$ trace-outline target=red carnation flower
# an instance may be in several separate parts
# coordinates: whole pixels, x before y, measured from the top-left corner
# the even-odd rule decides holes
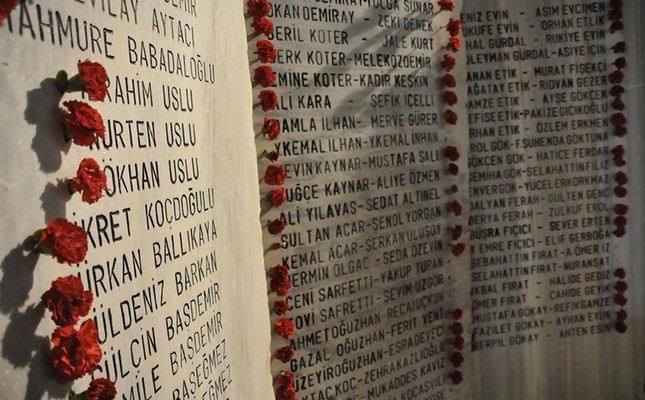
[[[618,42],[613,46],[611,48],[614,52],[615,53],[624,53],[626,50],[626,43],[623,41],[619,41],[621,42]]]
[[[271,140],[275,140],[279,136],[281,132],[279,124],[277,119],[273,118],[266,118],[265,116],[263,124],[262,133],[267,139]]]
[[[450,71],[455,67],[456,63],[456,61],[454,57],[448,54],[445,54],[441,63],[442,68],[446,71]]]
[[[614,287],[618,292],[623,293],[628,289],[628,285],[625,281],[621,280],[615,283]]]
[[[626,273],[624,269],[622,268],[617,268],[614,273],[614,276],[618,277],[620,279],[625,279],[626,275]]]
[[[102,117],[96,110],[86,103],[74,100],[70,100],[63,103],[67,110],[61,110],[66,137],[67,140],[72,140],[75,144],[85,146],[90,146],[95,143],[97,137],[105,139],[105,128]]]
[[[627,218],[624,216],[620,215],[614,218],[614,224],[618,226],[625,226],[627,223]]]
[[[447,191],[448,194],[453,194],[458,192],[458,188],[457,185],[452,185]]]
[[[268,226],[268,232],[273,235],[277,235],[281,233],[285,228],[286,227],[286,223],[282,220],[278,218],[269,223]]]
[[[463,347],[465,342],[462,336],[455,336],[452,343],[453,347],[458,350],[463,350]]]
[[[619,238],[623,237],[626,233],[626,230],[624,225],[618,225],[620,226],[616,226],[615,230],[611,233],[615,234],[613,235]]]
[[[461,352],[455,351],[451,353],[450,358],[451,364],[455,367],[459,367],[463,364],[464,360],[464,358]]]
[[[461,372],[457,370],[450,372],[450,375],[449,375],[453,384],[456,385],[460,384],[463,380],[463,376]]]
[[[622,155],[615,155],[613,158],[613,160],[616,166],[619,167],[626,165],[626,163],[624,160]]]
[[[452,321],[456,321],[460,320],[463,316],[463,310],[460,308],[455,308],[457,309],[453,310],[450,316],[450,318]]]
[[[3,0],[1,1],[0,2],[0,25],[1,27],[3,22],[18,4],[20,0]]]
[[[621,83],[624,77],[624,75],[622,71],[618,70],[617,71],[613,71],[613,72],[609,74],[609,82],[613,84],[617,84]]]
[[[624,29],[624,25],[622,21],[613,21],[611,25],[610,26],[610,32],[612,33],[616,33],[614,32],[622,30]]]
[[[270,63],[274,62],[277,56],[277,51],[274,46],[270,41],[266,40],[259,40],[256,45],[257,53],[261,62],[264,63]]]
[[[275,380],[278,386],[291,386],[294,384],[295,378],[293,374],[289,371],[284,371],[279,375],[275,377]]]
[[[56,218],[48,223],[45,229],[37,231],[34,235],[34,239],[38,241],[36,247],[36,251],[46,254],[51,254],[59,263],[76,264],[82,262],[85,258],[88,246],[87,235],[84,229],[62,218]]]
[[[286,196],[284,188],[280,187],[271,190],[269,194],[269,199],[273,207],[279,207],[285,203],[287,199],[286,200]]]
[[[449,38],[448,42],[447,49],[453,51],[453,52],[457,52],[459,51],[461,46],[461,42],[459,38],[454,36]]]
[[[276,78],[274,73],[272,67],[263,65],[256,68],[254,72],[254,81],[261,85],[263,87],[267,87],[272,86],[275,82]]]
[[[452,230],[452,240],[457,240],[462,236],[463,232],[463,227],[460,225],[456,225]]]
[[[273,310],[276,315],[281,316],[286,314],[288,310],[289,306],[287,302],[284,300],[276,300],[273,305]]]
[[[278,165],[269,165],[266,170],[264,177],[264,180],[266,184],[275,186],[283,184],[286,178],[286,172],[282,166]]]
[[[457,322],[454,322],[452,326],[452,333],[455,335],[462,335],[464,331],[463,325],[461,323]]]
[[[270,279],[270,287],[271,291],[276,293],[277,295],[282,296],[286,295],[291,287],[289,279],[289,270],[288,265],[280,264],[273,267],[269,270],[268,275]]]
[[[274,243],[270,245],[269,250],[278,250],[282,248],[282,243],[280,242],[274,242]]]
[[[627,214],[628,210],[628,206],[624,204],[616,204],[614,207],[614,213],[616,213],[618,215],[623,215]]]
[[[437,3],[440,8],[440,11],[448,11],[452,12],[455,8],[455,6],[452,1],[453,0],[438,0],[438,3]]]
[[[627,189],[624,187],[619,185],[614,188],[614,193],[617,197],[622,198],[624,198],[627,194]]]
[[[78,63],[79,79],[85,91],[91,100],[99,101],[103,101],[107,92],[107,85],[108,77],[105,68],[99,63],[97,63],[86,60],[86,61]]]
[[[623,15],[622,10],[615,8],[613,9],[611,9],[608,14],[610,20],[613,21],[617,21],[621,20]]]
[[[462,208],[461,204],[457,201],[456,200],[450,203],[450,209],[454,212],[456,216],[458,216],[462,214]]]
[[[628,178],[626,174],[624,172],[620,171],[616,173],[615,177],[615,181],[620,185],[624,185],[628,183]]]
[[[620,57],[615,60],[614,64],[618,69],[622,69],[626,68],[626,58],[624,57]]]
[[[617,312],[617,317],[616,317],[618,321],[624,321],[626,320],[628,315],[626,311],[623,309],[622,309]]]
[[[445,154],[447,158],[451,161],[456,161],[460,158],[460,154],[456,146],[447,146],[445,149]]]
[[[623,146],[621,145],[619,145],[615,147],[611,150],[612,155],[613,154],[618,155],[623,155],[625,154],[625,150]]]
[[[268,18],[264,17],[254,17],[253,21],[251,25],[254,29],[257,34],[263,34],[267,36],[273,34],[274,30],[274,26],[272,22]]]
[[[459,243],[452,247],[451,251],[454,256],[458,256],[462,254],[466,247],[464,243]]]
[[[626,332],[627,328],[627,325],[623,322],[625,321],[617,321],[615,324],[615,328],[617,332],[621,333],[621,334]]]
[[[445,102],[450,106],[454,106],[457,102],[458,101],[457,96],[454,92],[450,91],[444,91],[443,96]]]
[[[610,95],[613,97],[619,96],[625,92],[625,90],[623,86],[621,85],[614,85],[610,90]]]
[[[271,4],[266,0],[248,0],[247,5],[247,13],[256,18],[260,18],[266,16],[271,10]]]
[[[617,293],[614,297],[614,303],[621,306],[625,306],[627,304],[627,300],[625,296],[621,293]]]
[[[275,91],[266,89],[260,91],[259,97],[261,106],[263,111],[267,111],[272,110],[276,108],[278,99]]]
[[[622,137],[626,135],[627,134],[627,130],[626,126],[620,125],[622,126],[616,126],[615,125],[613,134],[617,137]],[[622,161],[622,158],[621,159]]]
[[[623,4],[623,0],[610,0],[610,7],[615,8],[622,8]]]
[[[272,162],[276,162],[279,158],[279,152],[276,150],[269,152],[265,150],[262,155]]]
[[[290,361],[294,357],[295,353],[294,349],[290,346],[285,346],[277,350],[275,355],[277,359],[284,363],[286,363]]]
[[[625,105],[622,100],[620,96],[617,96],[613,101],[611,104],[612,106],[615,110],[623,110],[625,107]]]
[[[82,201],[92,205],[102,197],[102,191],[108,191],[107,178],[105,174],[100,168],[97,162],[91,158],[84,158],[81,162],[77,171],[77,176],[69,181],[69,186],[72,192],[82,192]]]
[[[459,168],[457,164],[451,163],[450,162],[448,170],[450,174],[454,175],[458,175],[459,171]]]
[[[457,36],[460,34],[462,26],[462,22],[460,19],[456,19],[451,17],[448,22],[446,26],[446,29],[452,37]]]
[[[451,125],[455,125],[457,123],[458,117],[456,113],[454,111],[450,110],[446,110],[444,114],[445,121],[449,124]]]
[[[52,320],[59,326],[65,326],[74,325],[78,322],[79,318],[87,315],[91,307],[93,299],[93,295],[91,291],[85,291],[82,282],[77,276],[72,275],[65,277],[60,277],[51,283],[51,288],[42,295],[41,299],[44,305],[52,314]]]
[[[91,374],[100,362],[102,355],[98,342],[98,333],[94,321],[91,319],[84,322],[77,332],[73,326],[59,327],[52,333],[51,340],[54,346],[51,351],[50,358],[53,367],[62,381],[67,382],[78,379],[87,374]]]
[[[615,126],[621,126],[625,125],[627,121],[625,117],[622,113],[618,112],[613,114],[610,118],[610,122]]]
[[[282,318],[274,324],[274,327],[276,334],[289,340],[292,336],[294,331],[294,327],[293,322],[286,318]]]
[[[446,86],[452,88],[454,88],[456,85],[456,81],[455,77],[451,74],[449,73],[447,73],[443,75],[442,79],[442,83]]]
[[[296,392],[293,386],[279,386],[275,391],[275,396],[276,400],[297,400]]]
[[[108,379],[104,378],[98,378],[91,381],[88,390],[84,394],[83,400],[111,400],[115,399],[117,392],[114,383]]]

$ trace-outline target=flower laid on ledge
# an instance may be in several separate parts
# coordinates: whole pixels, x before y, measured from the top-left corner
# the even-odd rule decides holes
[[[463,310],[460,308],[456,308],[455,311],[454,309],[450,315],[450,319],[453,321],[460,321],[463,316]]]
[[[74,325],[78,322],[79,318],[85,316],[89,313],[93,300],[93,296],[92,292],[84,289],[82,282],[76,275],[71,275],[66,277],[60,277],[51,283],[51,288],[42,295],[41,299],[44,305],[52,314],[52,319],[57,326],[67,326]]]
[[[617,268],[614,272],[614,276],[618,277],[620,279],[625,279],[626,275],[626,271],[622,268]]]
[[[447,146],[445,149],[445,154],[447,158],[451,161],[456,161],[460,158],[460,154],[457,147],[453,146]]]
[[[452,254],[457,257],[461,255],[462,254],[466,247],[464,243],[459,243],[453,246],[452,245],[451,252]]]
[[[464,330],[463,326],[461,323],[457,322],[452,324],[452,333],[455,335],[459,335],[463,334]]]
[[[444,54],[442,62],[441,60],[441,65],[444,70],[448,72],[452,70],[455,66],[456,65],[456,61],[454,57],[448,54]]]
[[[102,117],[95,109],[88,104],[80,101],[73,100],[62,103],[67,109],[67,111],[61,109],[63,121],[66,141],[72,140],[76,145],[89,146],[95,144],[97,137],[105,139],[105,128]]]
[[[461,204],[457,201],[455,200],[449,204],[449,209],[454,212],[456,216],[458,216],[462,214],[462,208]]]
[[[614,231],[611,233],[615,234],[613,235],[619,238],[623,237],[626,233],[626,229],[624,225],[617,225]]]
[[[92,204],[99,200],[102,196],[102,191],[107,191],[107,177],[95,160],[91,158],[84,158],[81,162],[78,168],[76,177],[68,181],[69,193],[82,192],[82,201],[89,204]]]
[[[289,267],[284,264],[278,264],[270,269],[268,273],[270,280],[270,290],[280,296],[285,296],[288,292],[291,287],[289,279]]]
[[[286,224],[282,219],[278,218],[275,219],[268,224],[268,232],[273,235],[277,235],[281,233],[285,229],[286,225]]]
[[[77,332],[73,326],[60,327],[55,330],[50,338],[54,346],[51,351],[50,358],[51,364],[61,380],[66,383],[79,378],[87,374],[91,374],[100,362],[102,355],[98,342],[98,332],[93,319],[89,319],[82,324]]]
[[[274,324],[274,327],[276,334],[289,340],[292,336],[294,331],[294,326],[292,321],[286,318],[282,318]]]
[[[3,22],[18,4],[20,0],[0,0],[0,25],[1,27]]]
[[[457,36],[461,33],[462,25],[462,21],[459,19],[454,18],[450,17],[449,21],[445,27],[448,32],[449,32],[450,36]]]
[[[274,26],[272,22],[268,18],[264,17],[254,17],[251,25],[254,29],[257,34],[263,34],[267,36],[273,34],[274,30]]]
[[[444,116],[446,122],[451,125],[455,125],[456,124],[458,120],[458,116],[454,111],[449,109],[445,111]]]
[[[621,293],[617,293],[614,297],[614,303],[621,306],[625,306],[627,304],[627,300],[625,296]]]
[[[258,97],[259,97],[262,110],[266,112],[275,109],[277,105],[278,100],[276,92],[272,90],[264,89],[266,90],[261,90]]]
[[[254,81],[259,84],[263,87],[267,87],[272,86],[275,82],[276,78],[272,68],[269,66],[263,65],[256,68],[254,72]]]
[[[458,188],[457,185],[451,185],[451,187],[447,189],[447,194],[453,194],[458,192]]]
[[[627,330],[627,327],[624,321],[617,321],[615,325],[616,331],[617,331],[622,334],[623,332],[624,334]]]
[[[459,51],[461,46],[461,42],[459,38],[457,37],[450,37],[448,41],[447,49],[453,51],[453,52],[457,52]]]
[[[462,236],[463,232],[463,228],[461,225],[457,225],[453,228],[452,229],[452,240],[457,240]]]
[[[456,81],[455,76],[449,73],[447,73],[443,75],[442,79],[442,83],[447,87],[453,88],[456,87]]]
[[[294,349],[290,346],[284,346],[276,351],[276,359],[280,360],[281,362],[286,363],[293,359],[295,353]]]
[[[464,362],[464,358],[461,352],[457,351],[455,351],[451,353],[450,357],[450,361],[453,366],[457,368],[461,366]]]
[[[609,18],[609,20],[613,21],[617,21],[621,20],[623,15],[622,10],[614,8],[615,9],[611,9],[608,14]]]
[[[620,57],[615,60],[614,64],[618,69],[622,69],[626,68],[626,63],[627,65],[626,58],[624,57]]]
[[[616,96],[612,102],[611,104],[613,109],[621,111],[624,110],[625,106],[620,96]]]
[[[621,70],[617,70],[610,73],[608,79],[609,77],[609,82],[613,84],[617,84],[621,83],[624,78],[624,74]]]
[[[264,180],[266,184],[271,185],[275,185],[275,186],[283,184],[286,178],[286,171],[282,166],[278,165],[269,165],[265,171]]]
[[[259,40],[256,45],[257,53],[261,62],[264,63],[270,63],[274,62],[277,56],[277,51],[273,43],[267,40]]]
[[[248,0],[247,5],[247,13],[256,18],[260,18],[266,16],[271,10],[271,4],[266,0]]]
[[[268,250],[280,250],[282,247],[282,243],[280,242],[275,242],[271,244]]]
[[[616,54],[623,53],[626,51],[626,43],[623,41],[619,41],[621,42],[618,42],[613,46],[611,48]]]
[[[443,11],[447,11],[451,12],[454,11],[455,7],[452,0],[438,0],[438,3],[437,3],[440,8],[439,12]]]
[[[268,196],[271,203],[273,207],[277,208],[284,204],[287,201],[286,196],[284,188],[280,187],[272,189]]]
[[[263,124],[262,133],[267,139],[271,140],[275,140],[279,136],[281,132],[278,120],[274,118],[266,118],[265,116]]]
[[[626,164],[624,160],[625,149],[622,145],[618,145],[611,150],[611,152],[614,156],[613,155],[613,160],[616,166],[620,167],[625,165]]]
[[[78,68],[78,74],[68,79],[68,75],[66,71],[62,70],[58,72],[56,79],[59,90],[61,94],[67,92],[69,93],[79,91],[86,92],[90,99],[96,101],[104,101],[107,91],[107,86],[108,76],[104,67],[100,64],[87,60],[77,64]]]
[[[450,174],[457,176],[459,172],[459,168],[457,164],[451,163],[450,162],[448,170]]]
[[[276,315],[281,316],[286,314],[288,310],[289,306],[287,302],[284,300],[276,300],[273,305],[273,310]]]
[[[455,385],[460,384],[463,380],[463,376],[461,372],[457,370],[453,371],[449,374],[449,375],[453,384]]]
[[[276,149],[269,152],[270,151],[264,150],[261,155],[265,158],[272,162],[276,162],[279,158],[279,153]]]
[[[624,126],[627,122],[625,117],[623,113],[618,112],[611,115],[610,120],[611,124],[615,126]]]
[[[293,374],[289,371],[284,371],[274,379],[279,386],[289,386],[294,384],[295,378]]]
[[[84,229],[62,218],[56,218],[48,223],[46,228],[35,232],[32,238],[36,244],[34,250],[40,253],[52,255],[60,264],[76,264],[82,262],[85,258],[88,246],[87,235]]]
[[[296,391],[294,387],[292,386],[279,386],[275,391],[275,396],[276,400],[297,400]]]
[[[458,101],[456,93],[452,91],[444,91],[443,94],[444,101],[450,106],[451,106],[455,105]]]
[[[615,216],[614,221],[615,225],[624,226],[627,224],[627,218],[624,216],[620,215],[616,217]]]
[[[622,309],[617,312],[617,317],[616,317],[618,321],[624,321],[626,320],[628,315],[626,311],[623,309]]]
[[[619,96],[625,92],[625,90],[623,86],[621,85],[615,85],[613,86],[612,86],[609,93],[613,97]]]
[[[618,292],[623,293],[628,289],[628,285],[625,281],[621,280],[615,283],[614,287]]]
[[[456,336],[455,336],[452,342],[453,347],[458,350],[463,350],[463,349],[465,342],[465,341],[462,336],[458,335]]]
[[[87,390],[80,394],[71,393],[67,400],[112,400],[116,398],[117,391],[113,382],[105,378],[98,378],[91,381]]]
[[[610,27],[610,33],[614,33],[617,31],[623,30],[624,29],[624,25],[622,21],[613,21]]]
[[[623,186],[619,185],[614,188],[614,193],[617,197],[622,198],[624,198],[627,194],[627,189]]]

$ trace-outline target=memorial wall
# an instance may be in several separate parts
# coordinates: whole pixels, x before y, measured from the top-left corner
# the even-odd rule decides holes
[[[645,103],[642,31],[645,5],[620,1],[388,0],[155,1],[33,0],[0,3],[2,155],[0,185],[2,260],[0,267],[0,381],[7,398],[109,399],[398,399],[645,399],[643,255],[643,107]]]

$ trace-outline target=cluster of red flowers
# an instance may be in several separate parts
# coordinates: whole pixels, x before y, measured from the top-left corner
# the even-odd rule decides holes
[[[453,384],[457,385],[463,381],[463,375],[458,369],[463,364],[464,358],[462,352],[465,342],[462,335],[464,331],[463,326],[459,321],[463,318],[463,309],[457,308],[451,313],[449,317],[452,322],[452,326],[451,329],[453,336],[452,344],[454,349],[449,358],[452,365],[455,369],[449,375]]]
[[[442,85],[444,86],[443,99],[448,106],[451,107],[458,103],[458,98],[455,92],[449,89],[456,87],[456,80],[453,75],[449,73],[456,65],[456,61],[454,57],[449,54],[445,54],[441,62],[441,66],[445,73],[441,80]],[[461,19],[456,19],[451,17],[445,28],[449,32],[450,36],[447,48],[448,49],[454,52],[459,52],[461,44],[460,40],[457,36],[461,33]],[[451,109],[447,109],[444,113],[444,118],[447,123],[454,126],[458,120],[458,115]],[[449,2],[453,9],[455,8],[451,1]]]
[[[609,12],[609,18],[611,22],[610,28],[610,32],[613,33],[617,31],[620,31],[624,29],[624,25],[622,21],[622,17],[623,15],[622,11],[623,1],[621,0],[610,0],[610,6],[611,8]]]
[[[615,283],[614,287],[617,292],[614,298],[614,303],[621,307],[617,314],[615,329],[620,333],[626,332],[627,328],[626,322],[627,316],[627,312],[624,308],[627,302],[627,299],[624,294],[628,287],[627,283],[624,279],[626,278],[626,271],[622,268],[617,268],[614,272],[614,276],[619,280]]]
[[[294,384],[295,377],[290,371],[283,372],[275,378],[275,392],[276,400],[297,400]]]
[[[51,312],[51,317],[57,327],[51,336],[52,348],[48,360],[61,382],[70,382],[89,374],[93,374],[102,358],[102,352],[98,342],[98,331],[93,319],[87,319],[76,330],[76,325],[82,317],[87,316],[92,306],[93,296],[92,292],[84,289],[82,282],[77,276],[71,275],[53,280],[50,288],[41,297],[42,304]],[[85,229],[63,218],[55,218],[43,229],[37,231],[33,236],[34,250],[40,253],[51,255],[60,264],[79,264],[85,260],[88,248],[88,238]],[[66,110],[61,110],[61,119],[64,126],[66,139],[80,146],[93,146],[98,138],[104,139],[105,129],[101,115],[87,103],[73,100],[62,103]],[[59,71],[56,80],[61,93],[79,91],[85,92],[91,100],[103,101],[107,93],[107,73],[101,64],[88,61],[78,63],[78,74],[68,80],[66,71]],[[67,181],[70,193],[81,192],[82,201],[91,204],[99,200],[107,189],[107,176],[93,158],[86,158],[81,161],[75,177]],[[92,379],[88,389],[79,395],[71,393],[69,399],[100,400],[113,400],[116,396],[115,384],[106,378]]]
[[[456,163],[460,158],[460,153],[457,147],[450,145],[445,148],[443,153],[450,162],[448,165],[448,172],[452,175],[458,175],[459,171],[459,167]],[[451,246],[451,253],[456,257],[460,256],[465,251],[466,247],[465,243],[453,243]],[[454,242],[458,241],[461,237],[463,233],[463,229],[462,225],[456,225],[449,230],[452,232],[451,240]],[[462,206],[457,200],[453,200],[449,205],[449,211],[455,212],[455,216],[460,216],[462,212]],[[458,186],[453,184],[447,191],[448,194],[454,194],[458,192]]]

